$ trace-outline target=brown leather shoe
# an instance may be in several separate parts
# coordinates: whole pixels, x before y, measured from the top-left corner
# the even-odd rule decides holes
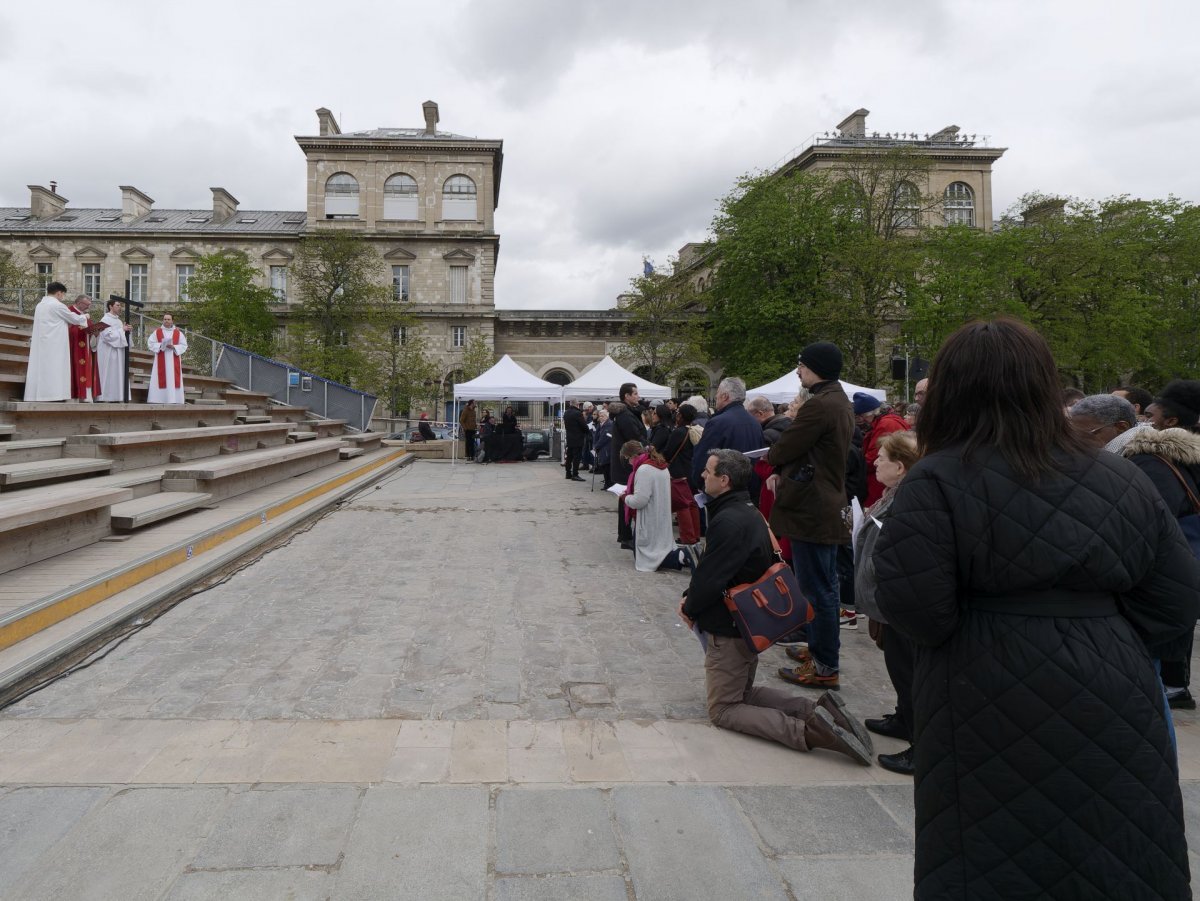
[[[821,675],[817,673],[813,661],[809,661],[795,668],[781,667],[778,671],[779,677],[785,681],[802,687],[833,690],[840,690],[839,677],[838,672],[830,675]]]
[[[851,733],[837,725],[832,714],[825,707],[816,707],[805,721],[805,740],[810,750],[820,748],[842,753],[861,765],[869,766],[872,761],[872,752]]]
[[[786,647],[785,652],[789,658],[800,663],[805,663],[811,660],[811,655],[807,647],[793,645]]]
[[[826,691],[816,702],[817,706],[827,710],[832,716],[836,725],[849,732],[867,749],[868,753],[873,753],[873,742],[869,733],[863,723],[848,714],[845,703],[839,695],[831,691]]]

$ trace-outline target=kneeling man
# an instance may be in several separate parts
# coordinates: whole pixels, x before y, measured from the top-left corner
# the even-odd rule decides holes
[[[776,560],[766,522],[750,500],[747,489],[753,469],[749,460],[739,451],[721,449],[710,451],[702,473],[709,523],[705,549],[678,610],[685,623],[698,626],[707,638],[705,665],[708,712],[713,725],[776,741],[800,751],[823,748],[843,753],[862,765],[870,765],[873,750],[868,732],[845,712],[843,702],[832,692],[826,692],[815,701],[776,689],[754,686],[758,655],[748,648],[723,600],[725,589],[759,579]]]

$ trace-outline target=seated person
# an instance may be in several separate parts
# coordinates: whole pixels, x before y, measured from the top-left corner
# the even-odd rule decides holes
[[[436,436],[428,419],[428,414],[422,413],[420,419],[418,430],[421,440],[426,441],[436,440]]]

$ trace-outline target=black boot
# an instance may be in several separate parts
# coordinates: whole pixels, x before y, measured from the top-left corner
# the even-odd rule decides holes
[[[913,760],[914,749],[911,745],[902,751],[895,754],[880,754],[878,758],[879,764],[886,769],[899,774],[912,776],[915,772],[915,766]]]

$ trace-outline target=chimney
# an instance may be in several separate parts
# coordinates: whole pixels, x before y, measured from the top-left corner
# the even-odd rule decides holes
[[[424,115],[425,125],[425,129],[424,134],[431,136],[436,135],[436,126],[439,121],[439,112],[437,103],[431,100],[425,102],[422,106]]]
[[[212,223],[215,224],[223,222],[234,216],[237,212],[239,201],[223,188],[217,187],[212,187],[213,207]]]
[[[857,137],[861,138],[866,136],[866,120],[870,110],[864,108],[860,108],[845,118],[842,122],[837,125],[837,130],[847,137]]]
[[[122,193],[122,210],[121,221],[126,224],[151,212],[154,201],[147,195],[132,186],[119,186]]]
[[[341,134],[340,128],[331,111],[326,108],[319,108],[316,112],[318,117],[320,128],[320,135],[324,136],[337,135]]]
[[[55,190],[56,184],[52,182],[50,190],[42,186],[32,185],[27,186],[31,192],[31,200],[30,205],[32,218],[40,220],[52,218],[64,212],[68,200],[58,195]]]

